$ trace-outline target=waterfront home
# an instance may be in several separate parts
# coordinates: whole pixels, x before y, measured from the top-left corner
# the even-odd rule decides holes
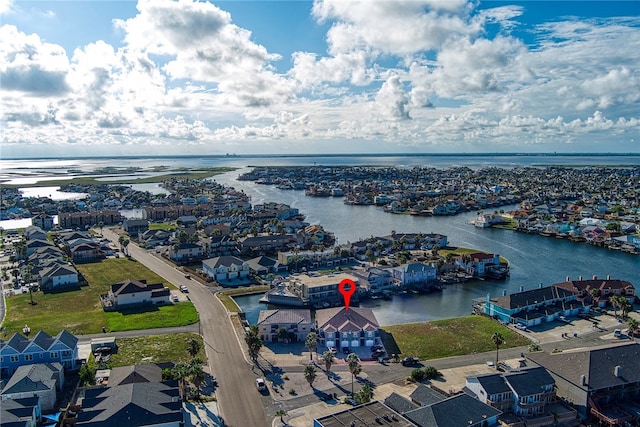
[[[78,339],[68,331],[64,330],[53,337],[40,330],[31,340],[18,333],[13,334],[8,341],[0,340],[0,378],[6,378],[12,375],[18,367],[25,365],[31,365],[37,363],[52,363],[56,362],[62,364],[64,368],[73,370],[77,367],[78,357]]]
[[[209,257],[240,254],[237,246],[237,242],[228,235],[223,235],[221,234],[201,239],[200,241],[203,246],[206,255]]]
[[[281,273],[286,272],[287,268],[279,263],[277,260],[264,256],[261,256],[248,260],[245,262],[249,269],[250,273],[263,277],[271,273]]]
[[[336,274],[322,275],[299,275],[291,278],[294,287],[300,287],[302,299],[312,305],[321,307],[330,305],[343,303],[343,298],[338,289],[339,283],[345,279],[350,279],[355,283],[356,289],[352,296],[352,302],[356,302],[360,284],[358,278],[350,274],[341,273]]]
[[[276,310],[264,310],[260,311],[257,325],[259,329],[261,338],[265,342],[304,342],[307,336],[312,329],[313,325],[311,318],[311,312],[307,309],[280,309]]]
[[[362,346],[371,347],[376,343],[376,339],[379,335],[379,324],[371,308],[350,307],[348,311],[345,307],[335,307],[333,308],[321,309],[316,311],[316,328],[318,332],[319,339],[319,343],[327,347],[336,347],[353,349]]]
[[[497,278],[504,278],[508,273],[508,266],[505,264],[501,264],[499,255],[477,252],[464,256],[458,257],[456,263],[469,274],[475,277],[480,277],[491,276]]]
[[[181,264],[187,263],[199,260],[203,258],[204,254],[202,246],[196,243],[186,242],[188,243],[181,243],[173,245],[169,248],[169,258],[175,262]]]
[[[200,223],[205,227],[210,225],[214,225],[226,223],[236,223],[243,222],[247,220],[247,215],[244,213],[235,213],[233,214],[221,214],[213,216],[208,216],[200,219]]]
[[[138,237],[139,233],[143,233],[149,229],[149,221],[145,219],[130,219],[128,218],[123,221],[122,227],[125,232],[129,234],[130,237],[134,238]]]
[[[519,323],[528,327],[556,320],[560,315],[567,316],[589,312],[591,304],[578,300],[578,295],[573,291],[555,286],[548,286],[524,291],[522,287],[520,292],[507,295],[505,291],[502,297],[492,298],[487,294],[486,300],[482,309],[485,314],[507,323]]]
[[[99,427],[116,426],[149,426],[180,427],[184,425],[181,397],[178,382],[174,381],[133,383],[109,387],[98,387],[85,389],[80,411],[67,411],[62,422],[78,427],[85,426]]]
[[[526,358],[549,371],[555,382],[558,397],[570,401],[582,417],[594,416],[600,425],[615,426],[637,423],[640,419],[637,406],[632,403],[640,398],[640,343],[626,343],[554,353],[539,352],[527,353]]]
[[[57,393],[62,390],[64,383],[64,370],[62,364],[55,362],[41,363],[18,367],[11,377],[6,383],[0,392],[1,406],[4,406],[5,400],[12,400],[30,397],[38,397],[40,405],[41,411],[49,411],[55,409],[55,405],[57,398]],[[2,420],[2,425],[5,426],[5,420]]]
[[[54,223],[53,216],[41,213],[32,217],[31,221],[33,226],[36,226],[44,230],[50,230],[54,227]]]
[[[33,397],[29,397],[3,400],[0,406],[0,418],[7,427],[36,427],[42,420],[42,411],[40,403],[40,399],[37,395]]]
[[[578,280],[572,280],[567,276],[566,281],[552,285],[554,286],[569,290],[577,295],[579,300],[584,301],[588,301],[593,305],[597,304],[598,306],[603,307],[609,302],[609,298],[615,295],[619,296],[623,296],[629,300],[633,304],[636,298],[635,286],[629,282],[624,280],[612,279],[608,275],[606,279],[599,279],[596,275],[590,280],[584,280],[580,276]],[[596,293],[595,301],[593,297],[592,292]]]
[[[313,420],[313,427],[332,427],[358,425],[367,425],[371,426],[378,425],[382,423],[396,427],[415,427],[415,425],[388,406],[376,400],[365,403],[354,407],[350,405],[347,409],[317,418]]]
[[[76,228],[78,227],[84,229],[100,224],[109,225],[116,224],[124,219],[118,210],[104,209],[106,210],[96,210],[77,212],[62,212],[58,214],[58,226],[64,229],[69,228]]]
[[[347,262],[347,259],[342,258],[340,254],[336,255],[333,249],[327,249],[323,250],[312,250],[298,251],[278,252],[278,261],[282,264],[297,269],[303,262],[313,268],[317,268],[321,266],[327,266],[329,267],[341,264]]]
[[[505,413],[513,414],[525,425],[549,425],[554,422],[552,412],[555,412],[557,417],[562,417],[561,421],[577,420],[577,411],[570,407],[556,403],[555,380],[543,367],[530,367],[506,373],[497,373],[466,377],[466,387],[477,399]]]
[[[286,234],[284,235],[263,235],[241,238],[238,243],[241,253],[255,256],[260,255],[264,255],[268,253],[275,253],[281,250],[286,250],[291,247],[299,245],[303,242],[302,236]]]
[[[145,280],[135,280],[127,279],[127,280],[111,285],[108,294],[101,295],[101,302],[105,311],[117,310],[133,306],[152,305],[162,305],[170,303],[170,290],[161,283],[147,284]]]
[[[363,269],[355,269],[349,272],[357,277],[360,281],[362,288],[368,290],[373,297],[387,292],[391,292],[397,290],[397,285],[394,283],[391,271],[377,267],[372,267],[368,266]]]
[[[204,274],[211,278],[215,281],[220,282],[231,281],[241,279],[245,279],[249,276],[250,270],[248,265],[242,260],[234,256],[220,256],[202,261],[202,267]]]
[[[410,263],[391,269],[391,273],[394,281],[401,286],[410,286],[428,283],[435,282],[437,270],[434,266],[421,263]]]

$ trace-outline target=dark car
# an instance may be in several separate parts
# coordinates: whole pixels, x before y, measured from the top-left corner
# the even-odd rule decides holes
[[[371,356],[375,358],[377,358],[384,355],[386,352],[383,350],[381,349],[376,350],[372,351]]]
[[[420,363],[420,359],[416,357],[405,357],[400,361],[403,366],[411,366]]]

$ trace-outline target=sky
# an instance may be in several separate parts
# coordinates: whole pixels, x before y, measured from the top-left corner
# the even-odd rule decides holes
[[[392,153],[640,153],[640,1],[503,1],[431,0],[199,1],[187,0],[91,1],[34,1],[0,0],[0,158],[134,155]]]

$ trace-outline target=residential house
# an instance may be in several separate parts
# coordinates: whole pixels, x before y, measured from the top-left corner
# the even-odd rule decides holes
[[[132,219],[126,218],[123,222],[122,226],[123,230],[128,233],[130,237],[135,238],[140,234],[138,233],[143,233],[149,229],[149,221],[145,219]]]
[[[269,253],[274,253],[279,251],[286,250],[290,247],[300,244],[301,241],[297,235],[286,234],[282,235],[264,235],[247,237],[240,239],[238,243],[241,253],[249,255],[263,255]]]
[[[398,427],[411,427],[415,425],[388,406],[378,401],[372,401],[367,403],[353,407],[348,408],[335,413],[323,416],[313,420],[313,427],[363,426],[371,426],[384,425]]]
[[[545,369],[540,367],[532,367],[502,374],[489,374],[477,376],[467,377],[466,382],[466,389],[473,393],[477,399],[505,413],[512,413],[516,416],[528,419],[525,425],[538,424],[546,425],[554,421],[550,408],[554,409],[557,415],[564,414],[569,420],[575,420],[577,416],[577,411],[565,407],[564,411],[558,411],[558,407],[554,404],[556,397],[554,389],[555,381]]]
[[[358,278],[363,289],[367,289],[373,296],[379,295],[385,292],[390,292],[396,289],[397,285],[394,283],[392,275],[390,271],[382,268],[368,266],[363,269],[352,270],[350,273]]]
[[[204,251],[202,246],[197,243],[182,243],[171,246],[169,252],[169,257],[175,262],[180,264],[191,262],[202,259],[204,255]]]
[[[263,277],[271,273],[279,273],[284,272],[287,270],[286,266],[281,265],[277,260],[264,256],[261,256],[245,261],[249,268],[250,273]]]
[[[73,261],[77,263],[93,262],[105,257],[104,254],[99,244],[95,243],[81,243],[70,248],[71,253]]]
[[[32,217],[31,221],[33,226],[37,226],[43,230],[50,230],[54,227],[54,223],[53,216],[41,213]]]
[[[41,411],[49,411],[55,408],[55,404],[57,400],[57,392],[62,390],[64,383],[64,370],[62,364],[53,362],[55,363],[40,363],[22,366],[18,367],[15,372],[6,383],[0,393],[0,398],[2,401],[10,399],[18,399],[36,396],[40,399]]]
[[[304,342],[307,336],[312,329],[313,325],[311,318],[311,312],[307,309],[279,309],[277,310],[264,310],[260,311],[257,325],[259,329],[262,340],[266,342],[277,342],[281,341],[292,342]],[[285,337],[280,336],[281,329],[287,332]]]
[[[77,270],[72,266],[65,263],[54,263],[47,267],[42,269],[39,273],[39,278],[40,288],[44,291],[48,291],[68,287],[76,287],[79,283]]]
[[[250,271],[249,267],[245,262],[238,258],[233,256],[222,256],[204,260],[202,263],[202,267],[205,274],[218,282],[230,281],[240,279],[246,279],[249,275]]]
[[[171,233],[167,231],[163,230],[155,229],[157,230],[148,230],[138,234],[138,241],[145,244],[146,246],[151,248],[168,243]]]
[[[53,243],[43,239],[34,239],[32,240],[27,240],[26,245],[26,253],[27,257],[33,254],[37,249],[47,247],[54,247]]]
[[[348,310],[344,307],[336,307],[332,308],[322,309],[316,311],[316,322],[319,338],[319,342],[327,347],[343,347],[354,348],[364,346],[370,347],[376,344],[376,339],[379,335],[379,324],[373,312],[370,308],[352,307]]]
[[[47,241],[47,236],[43,228],[38,226],[34,224],[35,225],[27,226],[23,231],[23,235],[26,240],[40,240]]]
[[[594,275],[591,280],[584,280],[580,276],[578,280],[572,280],[567,276],[566,281],[552,285],[554,286],[569,290],[577,295],[579,300],[584,300],[589,301],[598,306],[603,307],[608,303],[610,297],[615,295],[626,297],[632,304],[636,298],[635,286],[629,282],[624,280],[612,279],[608,275],[606,279],[600,279]],[[593,300],[592,291],[596,293],[595,301]]]
[[[100,296],[105,310],[116,310],[137,305],[162,305],[170,303],[170,290],[161,283],[147,284],[145,280],[133,280],[127,279],[127,280],[111,285],[108,294]]]
[[[162,369],[159,365],[151,363],[144,364],[132,365],[119,367],[115,367],[110,370],[108,381],[108,386],[111,387],[129,384],[145,382],[162,382]]]
[[[176,219],[176,223],[181,227],[186,227],[195,226],[198,222],[197,218],[193,215],[185,215],[181,216]]]
[[[62,229],[71,228],[79,228],[86,229],[89,227],[97,225],[100,223],[107,225],[116,224],[124,219],[117,209],[106,209],[104,210],[58,213],[58,224]]]
[[[340,305],[344,303],[343,298],[338,289],[340,282],[345,279],[353,281],[356,286],[356,290],[352,295],[351,303],[357,302],[359,297],[360,289],[359,279],[351,274],[343,273],[338,273],[327,275],[310,275],[302,274],[290,276],[286,285],[292,292],[300,297],[303,304],[318,307],[327,307],[331,305]]]
[[[481,253],[476,253],[468,254],[468,261],[464,262],[460,257],[457,262],[470,274],[479,277],[485,277],[491,268],[500,265],[500,258],[498,254],[493,254]]]
[[[237,247],[237,242],[228,235],[216,235],[201,240],[204,247],[205,253],[210,257],[239,254]]]
[[[526,357],[549,372],[555,381],[558,396],[573,404],[582,417],[594,417],[599,425],[616,426],[640,421],[637,406],[632,403],[640,398],[640,344],[632,342],[619,345],[610,345],[550,354],[545,352],[528,353]]]
[[[493,298],[488,294],[482,309],[483,313],[507,323],[520,323],[526,326],[532,326],[556,320],[560,315],[567,316],[589,312],[591,305],[579,300],[576,292],[555,286],[541,287],[525,291],[522,287],[520,292],[507,295],[505,291],[501,297]]]
[[[40,399],[37,395],[32,397],[29,397],[3,400],[0,406],[0,419],[3,427],[36,427],[42,420],[42,412],[40,403]]]
[[[143,426],[148,427],[182,427],[184,423],[181,400],[177,381],[169,381],[165,382],[148,382],[132,383],[110,387],[101,387],[85,389],[81,410],[77,413],[73,425],[77,427],[87,426],[96,427],[126,426],[131,427]]]
[[[39,331],[31,340],[17,333],[13,334],[11,338],[7,341],[0,340],[0,378],[6,378],[12,375],[18,367],[38,363],[59,363],[63,365],[65,369],[76,369],[78,361],[78,339],[73,335],[64,329],[54,337],[50,336],[43,331]]]
[[[449,397],[441,401],[412,410],[402,415],[419,427],[490,427],[498,425],[498,419],[502,412],[464,393]]]
[[[429,265],[417,262],[419,263],[413,263],[405,264],[390,270],[394,281],[402,286],[409,286],[426,283],[435,282],[437,270],[434,266]]]

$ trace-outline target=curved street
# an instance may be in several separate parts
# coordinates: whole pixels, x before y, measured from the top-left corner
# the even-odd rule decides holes
[[[184,284],[189,288],[189,297],[198,311],[200,320],[200,333],[204,341],[210,373],[216,378],[218,385],[216,396],[222,417],[226,425],[239,427],[250,426],[267,426],[271,424],[267,421],[261,397],[254,384],[256,375],[252,373],[251,364],[246,362],[245,356],[225,308],[210,290],[196,281],[186,279],[182,272],[132,243],[126,248],[131,256],[166,280],[177,286]],[[118,235],[111,230],[105,228],[102,233],[118,247]]]

